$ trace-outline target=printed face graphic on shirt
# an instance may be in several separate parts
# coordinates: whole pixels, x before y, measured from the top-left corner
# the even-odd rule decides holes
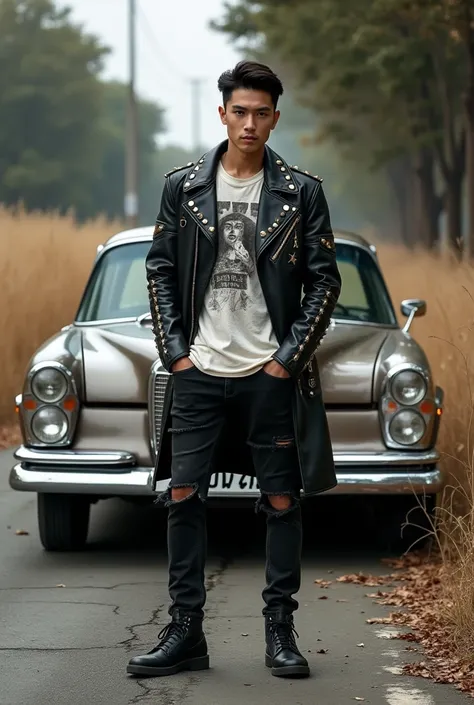
[[[212,291],[210,306],[215,311],[229,310],[233,312],[241,309],[246,310],[251,301],[249,294],[249,276],[255,272],[255,262],[254,239],[258,204],[251,204],[239,202],[218,202],[219,226],[219,248],[217,260],[211,283]]]

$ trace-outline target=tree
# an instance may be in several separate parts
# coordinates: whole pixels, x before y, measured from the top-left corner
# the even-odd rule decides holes
[[[460,186],[463,173],[462,157],[463,153],[462,132],[459,127],[459,88],[463,69],[459,54],[450,36],[437,31],[430,12],[425,20],[417,8],[418,0],[359,0],[350,4],[342,0],[294,0],[290,3],[279,0],[242,0],[238,6],[227,5],[224,21],[214,26],[237,39],[244,39],[246,47],[256,54],[272,53],[288,66],[288,73],[300,89],[302,100],[324,119],[323,136],[369,156],[365,163],[374,168],[388,168],[396,185],[401,169],[410,184],[408,189],[395,189],[400,199],[410,190],[416,197],[407,202],[414,204],[409,218],[405,213],[402,221],[414,223],[413,230],[429,248],[437,242],[439,213],[446,202],[448,209],[448,229],[453,243],[459,239],[461,218]],[[438,192],[439,168],[447,194]],[[445,92],[440,100],[441,87]],[[407,163],[411,171],[408,179]]]
[[[28,208],[65,210],[73,204],[85,210],[92,201],[91,184],[101,162],[100,135],[96,125],[101,109],[101,85],[97,78],[107,49],[95,38],[86,34],[71,22],[69,9],[57,10],[52,0],[0,0],[0,201],[12,205],[22,200]]]

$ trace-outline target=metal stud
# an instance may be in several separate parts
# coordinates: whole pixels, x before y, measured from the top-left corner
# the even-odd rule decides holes
[[[198,166],[196,166],[194,170],[196,171],[196,172],[200,170],[200,167]]]
[[[285,170],[287,169],[283,166],[279,169],[283,172],[287,171]]]
[[[187,165],[188,167],[193,166],[193,162],[188,162]]]
[[[204,218],[203,220],[203,224],[206,225],[208,224],[208,219]]]
[[[280,214],[281,217],[285,217],[286,216],[286,212],[284,211],[283,210]]]
[[[197,215],[198,218],[202,220],[203,218],[203,214],[199,212]]]
[[[273,232],[273,227],[268,227],[268,232],[271,233]]]
[[[290,210],[290,206],[286,204],[283,206],[283,210],[285,211],[289,211]]]
[[[196,175],[195,174],[191,174],[189,178],[191,179],[191,180],[195,178]]]
[[[276,162],[277,165],[281,165],[283,164],[282,160],[278,159]]]
[[[209,228],[209,232],[213,233],[215,231],[215,227],[211,226]]]
[[[294,184],[289,184],[289,189],[294,190],[295,188]]]
[[[287,180],[291,180],[291,176],[290,175],[286,175],[285,178]]]
[[[260,230],[260,235],[262,238],[267,236],[265,235],[267,234],[266,231],[262,230],[261,232]]]
[[[199,209],[196,205],[193,209],[193,212],[197,213],[199,210]]]
[[[273,223],[273,228],[277,228],[278,227],[278,223],[276,222]]]
[[[188,206],[191,207],[192,207],[196,204],[193,203],[195,202],[191,200],[191,201],[188,202]]]
[[[186,182],[184,185],[185,188],[188,188],[190,186],[190,182]]]
[[[294,212],[298,209],[294,206],[292,208],[293,213]]]
[[[204,162],[204,159],[200,159],[199,162],[201,164],[205,163]]]

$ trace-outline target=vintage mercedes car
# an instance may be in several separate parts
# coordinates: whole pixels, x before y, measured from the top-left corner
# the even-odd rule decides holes
[[[43,344],[30,361],[22,392],[16,399],[24,442],[16,451],[9,483],[14,490],[37,492],[40,538],[46,550],[71,550],[83,547],[87,539],[91,502],[114,497],[153,501],[157,492],[166,488],[168,481],[154,482],[155,451],[160,442],[161,420],[170,378],[159,362],[152,333],[145,273],[145,258],[152,240],[152,226],[118,233],[100,247],[74,321]],[[343,282],[341,295],[327,334],[317,354],[339,483],[330,493],[348,494],[424,496],[431,500],[444,485],[436,443],[442,407],[442,390],[435,386],[425,353],[408,333],[414,317],[425,314],[426,302],[409,298],[400,305],[407,322],[401,330],[378,262],[376,248],[354,233],[336,232],[337,257]],[[236,475],[219,466],[211,481],[210,501],[233,502],[259,496],[256,481],[249,475]]]

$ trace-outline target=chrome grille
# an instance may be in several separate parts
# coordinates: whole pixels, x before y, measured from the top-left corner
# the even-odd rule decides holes
[[[170,381],[170,376],[162,367],[158,360],[152,367],[149,380],[149,399],[148,408],[150,439],[150,443],[153,461],[154,462],[156,458],[156,453],[161,441],[162,427],[162,419],[168,385]]]

